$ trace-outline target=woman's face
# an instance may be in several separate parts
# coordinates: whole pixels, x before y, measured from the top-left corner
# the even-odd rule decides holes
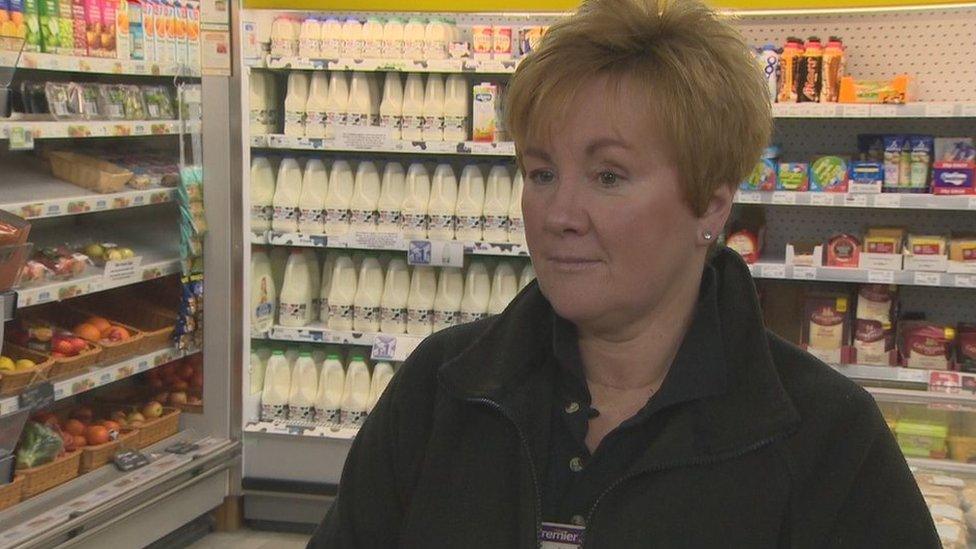
[[[635,85],[620,85],[619,93],[609,94],[606,79],[598,79],[580,88],[562,120],[555,123],[547,141],[519,143],[525,178],[523,201],[526,237],[541,288],[559,315],[575,323],[613,330],[633,321],[659,305],[676,288],[693,284],[696,292],[708,245],[701,234],[706,230],[718,235],[731,207],[731,190],[718,191],[715,205],[700,219],[685,201],[677,172],[664,136],[646,113],[646,102]]]

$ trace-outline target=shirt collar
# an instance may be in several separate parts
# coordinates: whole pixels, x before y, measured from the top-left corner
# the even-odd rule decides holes
[[[723,393],[727,388],[727,371],[718,304],[716,273],[712,265],[706,265],[701,281],[699,294],[693,319],[661,387],[649,400],[638,416],[643,417],[666,407]],[[560,378],[566,378],[564,385],[575,386],[589,402],[589,394],[578,343],[577,330],[574,324],[553,312],[552,352],[559,366]]]

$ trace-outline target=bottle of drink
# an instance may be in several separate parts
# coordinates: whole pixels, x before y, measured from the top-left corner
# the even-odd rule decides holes
[[[271,39],[271,55],[275,57],[293,57],[298,55],[298,45],[299,37],[296,31],[296,23],[291,17],[285,16],[280,16],[275,18],[272,24]]]
[[[388,129],[391,139],[398,140],[401,138],[401,128],[403,119],[402,115],[403,103],[403,89],[399,74],[395,72],[388,72],[385,77],[384,84],[383,96],[379,111],[380,115],[380,127]]]
[[[464,292],[461,304],[460,323],[467,323],[479,320],[487,316],[490,297],[491,283],[487,269],[484,263],[480,261],[473,261],[469,266],[466,274]]]
[[[293,158],[285,158],[280,163],[276,180],[275,192],[273,198],[273,209],[272,228],[276,231],[288,233],[296,232],[298,227],[298,207],[301,194],[302,173],[298,162]]]
[[[277,307],[277,290],[272,274],[270,260],[263,249],[254,249],[251,256],[251,334],[262,334],[268,332],[274,323]]]
[[[340,50],[341,56],[356,59],[363,59],[364,47],[363,25],[358,19],[352,18],[348,18],[342,25],[340,37]]]
[[[402,139],[406,141],[423,141],[422,131],[425,93],[422,77],[419,73],[409,73],[404,88],[402,108],[402,124],[401,129]]]
[[[382,57],[388,59],[398,59],[403,57],[404,51],[404,24],[402,20],[394,17],[387,20],[383,29]]]
[[[381,300],[384,288],[384,278],[382,266],[376,257],[366,257],[360,267],[357,288],[354,300],[354,330],[358,332],[376,332],[380,330],[380,310]]]
[[[457,182],[452,167],[448,164],[439,164],[435,170],[431,186],[431,190],[428,208],[428,237],[433,240],[453,240],[455,235],[455,226],[454,213],[457,200]]]
[[[493,315],[502,313],[518,292],[518,279],[511,265],[507,262],[502,261],[496,267],[492,281],[491,292],[489,300],[488,313]]]
[[[274,81],[272,75],[258,71],[251,71],[249,81],[249,93],[250,103],[249,122],[251,135],[260,135],[273,133],[277,132],[277,99],[274,87]]]
[[[283,285],[284,274],[288,258],[290,254],[288,248],[282,247],[272,247],[270,251],[269,257],[271,265],[272,276],[277,290],[279,293]]]
[[[266,361],[262,358],[260,353],[256,350],[252,350],[250,356],[248,373],[249,383],[249,394],[257,394],[263,391],[266,365]]]
[[[335,160],[333,164],[329,179],[328,192],[325,202],[325,217],[324,226],[325,234],[329,236],[341,236],[347,234],[349,230],[349,213],[354,187],[354,179],[349,163],[344,160]]]
[[[368,58],[379,58],[381,55],[383,42],[384,26],[383,22],[379,19],[375,17],[368,17],[363,27],[363,32],[364,46],[363,57]]]
[[[302,22],[299,40],[299,56],[303,58],[312,59],[317,59],[321,58],[322,50],[322,24],[317,18],[309,17]]]
[[[435,268],[423,266],[415,266],[412,273],[407,305],[407,333],[411,335],[426,336],[432,334],[432,312],[437,290],[437,277]]]
[[[402,222],[401,209],[405,194],[405,176],[402,166],[396,162],[387,162],[384,168],[379,199],[377,204],[378,218],[376,231],[382,233],[399,233]]]
[[[288,79],[288,89],[284,105],[285,115],[284,134],[288,136],[300,137],[305,135],[305,108],[307,103],[309,90],[309,77],[304,71],[290,71]]]
[[[328,174],[324,162],[317,158],[310,158],[306,162],[299,201],[298,231],[307,234],[324,234],[324,215],[325,205],[328,189]]]
[[[452,35],[445,22],[438,18],[431,18],[425,29],[425,45],[424,43],[425,57],[428,59],[446,59],[448,47],[450,41],[449,34]]]
[[[357,168],[352,199],[350,203],[350,227],[353,232],[376,232],[377,216],[376,212],[381,192],[381,182],[375,164],[370,161],[361,161]]]
[[[459,320],[460,307],[464,292],[464,275],[461,268],[441,268],[438,279],[438,286],[433,308],[433,331],[438,331],[456,325]]]
[[[321,370],[315,402],[315,421],[321,424],[330,425],[338,425],[340,421],[340,414],[342,398],[345,382],[345,372],[339,354],[329,353],[326,357]]]
[[[520,276],[519,287],[519,291],[520,291],[530,284],[536,277],[534,269],[532,264],[530,261],[523,269]]]
[[[250,222],[252,232],[263,233],[271,229],[273,213],[273,202],[275,190],[275,178],[271,162],[265,157],[256,156],[252,159],[250,177],[250,191],[251,207]]]
[[[341,55],[341,47],[342,23],[337,19],[333,17],[329,17],[323,21],[321,28],[322,44],[321,54],[324,59],[338,59]]]
[[[451,142],[462,142],[468,139],[469,104],[471,92],[464,75],[458,74],[451,74],[447,79],[445,86],[444,117],[444,140]]]
[[[293,368],[296,361],[299,355],[299,351],[297,347],[287,347],[284,353],[286,360],[288,361],[289,367]]]
[[[320,276],[319,260],[316,251],[310,248],[306,248],[301,251],[305,257],[306,268],[308,272],[308,309],[309,313],[308,318],[310,324],[319,319],[320,301],[319,294],[321,277]]]
[[[365,127],[369,125],[369,121],[372,99],[370,93],[370,89],[366,72],[353,72],[349,90],[348,112],[346,125],[350,127]]]
[[[424,23],[418,18],[409,18],[404,28],[404,58],[411,60],[423,60],[426,31]]]
[[[343,428],[360,428],[365,420],[366,416],[366,406],[368,402],[371,382],[368,368],[364,356],[357,353],[352,355],[347,372],[341,405],[341,423]]]
[[[510,203],[508,211],[509,224],[508,229],[508,242],[525,245],[524,221],[522,211],[521,202],[524,182],[521,171],[517,171],[513,182]]]
[[[288,403],[291,381],[291,368],[282,351],[275,350],[267,362],[261,402],[261,421],[287,420],[288,416]]]
[[[387,362],[377,362],[374,366],[374,370],[372,376],[370,390],[370,394],[367,406],[367,414],[372,412],[377,402],[385,390],[393,376],[393,370],[391,365]]]
[[[436,73],[428,74],[422,110],[422,123],[421,136],[424,141],[444,141],[444,115],[445,97],[444,82],[442,76]]]
[[[401,258],[392,258],[388,264],[385,276],[383,292],[380,303],[380,332],[390,334],[401,334],[406,333],[407,323],[407,305],[410,289],[410,273],[406,262]]]
[[[507,168],[497,164],[490,170],[486,186],[486,191],[483,211],[484,215],[484,231],[483,239],[488,242],[503,243],[508,241],[508,212],[510,208],[511,196],[511,179]]]
[[[485,197],[485,185],[481,170],[477,165],[469,164],[463,169],[459,186],[456,210],[457,227],[456,231],[457,239],[464,241],[481,241],[483,237],[482,219]]]
[[[380,124],[380,107],[382,99],[382,95],[378,75],[374,73],[367,73],[367,82],[370,93],[370,108],[368,125],[372,127],[378,127]]]
[[[321,272],[322,274],[318,293],[319,299],[319,313],[318,317],[323,324],[327,323],[329,318],[329,297],[332,285],[332,278],[335,262],[335,253],[327,253],[322,265]]]
[[[310,319],[309,305],[311,301],[309,294],[309,272],[304,254],[301,250],[295,249],[290,253],[285,270],[283,285],[279,297],[279,317],[278,322],[281,326],[290,327],[304,327],[309,323]]]
[[[301,352],[293,367],[289,395],[289,419],[293,421],[313,421],[315,413],[315,399],[318,388],[318,372],[309,352]]]
[[[329,329],[340,331],[351,331],[353,327],[354,302],[357,289],[357,277],[356,268],[350,256],[341,255],[336,258],[331,279],[331,286],[329,296],[329,312],[327,323]]]
[[[328,87],[329,83],[328,76],[324,71],[314,72],[312,76],[308,97],[305,107],[306,116],[305,123],[305,133],[306,137],[322,138],[326,136],[326,120],[328,107],[329,91]]]
[[[346,126],[347,122],[347,117],[350,94],[349,85],[344,71],[331,71],[330,80],[328,90],[328,99],[326,107],[326,123],[325,138],[334,138],[338,128]]]
[[[427,239],[427,217],[430,194],[430,180],[426,169],[422,163],[414,163],[409,166],[405,181],[405,194],[401,209],[403,222],[402,229],[403,237],[409,239]]]

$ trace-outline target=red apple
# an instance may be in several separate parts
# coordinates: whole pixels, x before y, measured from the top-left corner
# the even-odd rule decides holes
[[[182,404],[186,404],[188,401],[188,395],[184,392],[174,392],[169,395],[170,397],[170,403],[175,405]]]
[[[70,341],[74,350],[75,354],[81,353],[87,349],[87,344],[85,340],[77,337],[73,337]]]
[[[103,337],[113,342],[123,341],[129,339],[130,335],[126,329],[120,326],[112,326],[107,332]]]
[[[73,356],[78,353],[70,340],[66,339],[57,339],[52,341],[51,348],[53,352],[59,353],[64,356]]]

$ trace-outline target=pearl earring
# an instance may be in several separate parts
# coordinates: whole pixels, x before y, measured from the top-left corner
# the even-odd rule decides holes
[[[713,235],[710,231],[706,230],[705,230],[702,235],[705,241],[710,241],[713,239]]]

